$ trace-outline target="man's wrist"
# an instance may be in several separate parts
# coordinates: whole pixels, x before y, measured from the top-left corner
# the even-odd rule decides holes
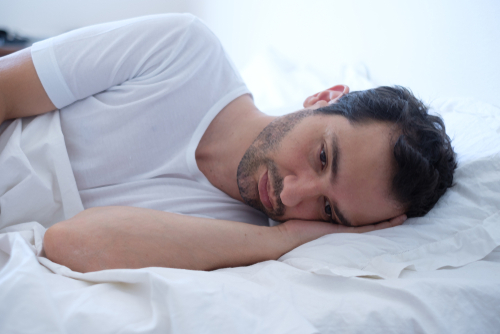
[[[276,240],[280,240],[280,244],[282,245],[282,254],[279,255],[278,258],[288,252],[304,243],[301,239],[300,235],[295,232],[293,228],[290,228],[289,224],[283,223],[270,228],[274,230]]]

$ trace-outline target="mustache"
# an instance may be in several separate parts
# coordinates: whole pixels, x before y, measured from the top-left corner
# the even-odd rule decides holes
[[[276,165],[273,161],[268,161],[268,170],[271,177],[272,185],[273,183],[273,188],[277,206],[274,211],[274,215],[278,217],[285,215],[285,207],[281,199],[280,195],[283,190],[283,178],[280,174]]]

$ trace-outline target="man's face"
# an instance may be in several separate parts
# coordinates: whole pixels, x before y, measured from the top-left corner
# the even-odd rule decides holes
[[[331,221],[346,225],[358,226],[370,224],[389,219],[405,212],[391,196],[390,187],[394,169],[393,146],[391,142],[392,129],[390,124],[379,122],[353,125],[343,116],[315,114],[313,110],[303,110],[276,119],[263,130],[246,152],[239,164],[237,178],[240,194],[247,204],[265,213],[273,220],[282,221],[293,219]]]

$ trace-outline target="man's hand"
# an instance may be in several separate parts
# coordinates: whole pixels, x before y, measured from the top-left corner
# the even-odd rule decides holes
[[[337,233],[363,233],[383,229],[400,225],[407,219],[406,215],[400,215],[390,220],[374,224],[356,227],[352,227],[324,222],[318,221],[313,221],[291,220],[277,226],[281,229],[281,232],[293,241],[298,246],[328,234]]]

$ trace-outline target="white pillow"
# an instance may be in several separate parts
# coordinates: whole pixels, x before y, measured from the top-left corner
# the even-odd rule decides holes
[[[444,117],[447,132],[450,136],[458,157],[458,167],[455,174],[454,185],[425,217],[408,219],[402,226],[363,234],[331,234],[301,246],[281,257],[279,260],[299,268],[320,274],[350,276],[370,276],[384,278],[398,277],[403,269],[422,271],[433,270],[447,266],[457,267],[483,258],[500,244],[500,110],[496,107],[476,100],[460,98],[434,101],[432,108]]]
[[[369,80],[368,72],[364,64],[360,63],[354,64],[339,64],[335,67],[331,66],[320,68],[310,63],[297,63],[273,49],[268,49],[255,56],[241,72],[243,79],[252,93],[256,106],[265,113],[276,116],[286,114],[303,108],[303,101],[309,96],[339,84],[347,84],[352,91],[373,88],[374,84]]]

